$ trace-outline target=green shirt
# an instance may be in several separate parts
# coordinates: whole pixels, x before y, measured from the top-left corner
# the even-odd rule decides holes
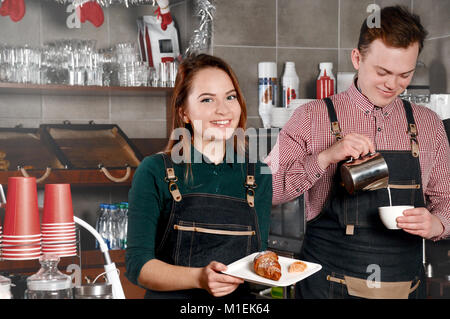
[[[127,237],[126,262],[127,277],[132,283],[137,284],[137,279],[144,264],[155,257],[155,239],[158,221],[160,214],[169,216],[172,209],[173,199],[168,189],[168,185],[165,179],[165,167],[161,154],[155,154],[144,159],[135,172],[129,194],[128,230]],[[185,179],[186,164],[174,164],[175,174],[178,178],[177,184],[182,194],[197,193],[220,194],[242,199],[246,199],[244,184],[247,171],[245,163],[229,163],[223,162],[217,165],[203,161],[199,163],[192,163],[192,178]],[[257,185],[255,192],[255,208],[258,219],[258,224],[261,236],[261,248],[266,250],[270,223],[270,217],[272,201],[272,174],[261,174],[261,168],[268,170],[266,163],[256,162],[255,167],[255,181]]]

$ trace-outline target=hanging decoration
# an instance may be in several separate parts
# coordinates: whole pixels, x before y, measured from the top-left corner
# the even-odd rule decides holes
[[[190,38],[189,45],[185,52],[184,56],[198,52],[198,51],[207,49],[212,35],[212,23],[214,19],[215,7],[211,0],[196,0],[195,8],[196,16],[200,17],[200,23],[198,28],[194,30],[193,36]]]
[[[113,4],[122,4],[128,7],[131,5],[141,5],[152,4],[154,7],[154,0],[53,0],[56,2],[64,5],[68,4],[72,4],[76,7],[81,6],[88,2],[94,1],[98,3],[99,5],[103,7],[107,7]],[[4,1],[8,1],[6,0],[1,0]]]
[[[85,23],[86,21],[90,21],[94,26],[98,28],[99,27],[103,24],[104,20],[104,15],[102,7],[95,1],[92,1],[92,0],[79,7],[76,7],[77,13],[80,19],[81,23]]]
[[[10,18],[13,22],[17,22],[21,20],[25,14],[25,5],[24,0],[1,0],[0,15],[3,16],[9,16]]]

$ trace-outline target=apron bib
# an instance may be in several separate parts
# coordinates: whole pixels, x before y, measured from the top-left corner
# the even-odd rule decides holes
[[[199,193],[181,194],[176,185],[177,178],[173,173],[173,166],[169,156],[163,154],[166,170],[166,179],[169,184],[169,189],[174,199],[171,213],[167,220],[160,220],[161,226],[158,226],[156,253],[157,258],[170,264],[189,267],[204,267],[214,260],[227,265],[260,249],[260,236],[257,215],[253,205],[255,184],[244,184],[243,191],[247,193],[247,200],[221,195]],[[199,298],[206,299],[215,298],[203,289],[191,289],[187,290],[164,292],[147,290],[146,298]],[[247,285],[243,284],[231,294],[224,298],[250,298],[250,293]],[[247,181],[254,181],[254,164],[249,163],[247,167]]]
[[[305,298],[419,298],[424,297],[424,273],[422,261],[422,238],[407,233],[402,230],[389,230],[382,224],[378,212],[379,206],[389,206],[389,197],[387,189],[360,192],[350,195],[340,184],[339,169],[334,179],[330,196],[319,216],[308,222],[301,256],[306,260],[322,264],[322,270],[298,284],[299,295]],[[416,207],[425,207],[422,190],[421,175],[415,127],[410,104],[404,101],[404,106],[410,129],[411,151],[379,150],[388,165],[389,173],[389,186],[391,190],[392,205],[412,205]],[[340,131],[334,107],[330,99],[326,99],[332,128],[337,128],[333,133],[337,139],[341,138]]]

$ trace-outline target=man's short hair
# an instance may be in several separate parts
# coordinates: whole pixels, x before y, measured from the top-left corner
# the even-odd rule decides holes
[[[364,56],[372,42],[377,39],[381,39],[385,45],[398,48],[406,48],[416,42],[419,44],[419,54],[422,50],[424,41],[428,33],[422,25],[420,21],[420,16],[410,13],[408,9],[402,6],[397,5],[383,8],[380,12],[380,27],[368,27],[366,20],[363,23],[360,30],[360,35],[357,48],[361,53]]]

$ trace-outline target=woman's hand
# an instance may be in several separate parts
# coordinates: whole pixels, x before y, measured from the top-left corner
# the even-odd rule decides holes
[[[211,262],[211,263],[201,269],[200,282],[200,286],[214,296],[219,297],[227,295],[233,292],[238,286],[244,282],[244,280],[239,278],[220,273],[222,271],[224,271],[228,268],[224,264],[214,261]]]
[[[318,164],[324,171],[329,165],[334,164],[352,157],[356,159],[369,153],[375,153],[375,147],[371,140],[367,137],[363,135],[355,133],[348,134],[342,139],[336,142],[331,146],[327,149],[321,152],[318,157]]]
[[[396,221],[398,226],[408,233],[420,236],[426,239],[429,239],[438,236],[442,233],[444,229],[442,224],[439,218],[429,212],[426,208],[421,207],[419,208],[408,209],[403,212],[403,216],[397,217]]]

